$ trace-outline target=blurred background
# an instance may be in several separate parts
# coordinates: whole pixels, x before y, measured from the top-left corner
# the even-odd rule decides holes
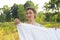
[[[36,19],[35,18],[36,22],[37,22],[41,24],[45,27],[48,28],[54,28],[54,27],[58,29],[60,28],[60,0],[0,0],[0,40],[19,40],[18,32],[16,26],[14,26],[14,20],[15,18],[19,18],[22,22],[25,22],[27,20],[25,14],[25,10],[27,7],[31,7],[35,8],[37,12]]]

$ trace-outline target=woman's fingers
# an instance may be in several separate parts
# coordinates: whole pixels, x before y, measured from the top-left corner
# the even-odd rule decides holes
[[[14,21],[15,26],[16,25],[20,23],[20,21],[17,17]]]

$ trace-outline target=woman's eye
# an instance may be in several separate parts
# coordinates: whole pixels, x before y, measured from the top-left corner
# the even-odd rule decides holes
[[[27,12],[26,14],[28,14]]]

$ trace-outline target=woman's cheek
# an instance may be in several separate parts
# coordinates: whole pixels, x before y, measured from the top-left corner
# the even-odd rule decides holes
[[[32,20],[33,19],[35,15],[33,15],[35,14],[31,15]]]

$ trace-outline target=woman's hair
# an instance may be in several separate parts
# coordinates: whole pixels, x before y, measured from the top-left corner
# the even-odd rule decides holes
[[[27,6],[26,11],[28,10],[32,10],[34,13],[35,15],[37,13],[35,9],[30,7],[28,7]],[[36,16],[33,17],[36,18]]]
[[[36,12],[36,10],[34,8],[28,7],[27,6],[26,11],[28,10],[32,10],[35,14]]]

